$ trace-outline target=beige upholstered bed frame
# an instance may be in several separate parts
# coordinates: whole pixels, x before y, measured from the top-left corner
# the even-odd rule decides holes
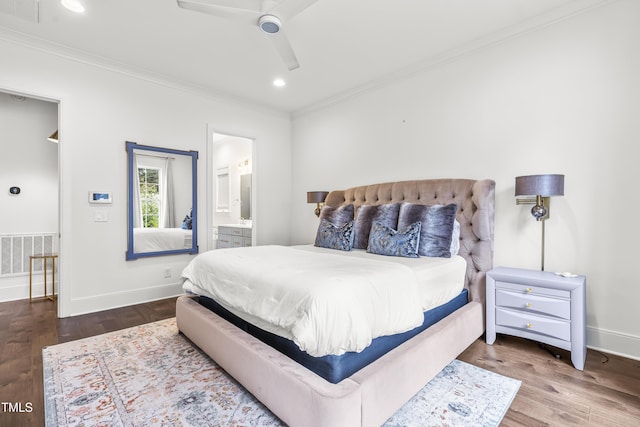
[[[387,183],[357,187],[342,191],[333,191],[327,196],[326,205],[335,206],[353,203],[357,207],[363,204],[380,204],[406,201],[430,205],[455,203],[459,206],[457,218],[461,225],[461,241],[460,254],[468,261],[465,287],[469,290],[470,302],[450,315],[339,383],[332,384],[211,312],[186,295],[177,300],[176,316],[179,329],[287,424],[300,427],[380,426],[443,368],[484,333],[485,273],[492,267],[494,206],[494,182],[490,180],[440,179]]]

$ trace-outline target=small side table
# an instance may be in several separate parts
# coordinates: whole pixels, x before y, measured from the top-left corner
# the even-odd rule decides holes
[[[586,357],[586,277],[581,275],[573,277],[564,277],[551,272],[529,270],[512,268],[499,267],[487,272],[486,289],[486,343],[492,345],[496,338],[496,333],[502,333],[529,339],[551,345],[571,352],[571,361],[576,369],[583,370]]]
[[[32,293],[33,271],[33,261],[37,259],[43,259],[44,292],[43,299],[55,300],[56,297],[55,292],[55,261],[58,256],[57,254],[39,254],[30,256],[30,264],[29,281],[30,291],[29,298],[31,303],[33,300]],[[51,259],[52,285],[52,292],[51,296],[48,296],[47,291],[47,260]]]

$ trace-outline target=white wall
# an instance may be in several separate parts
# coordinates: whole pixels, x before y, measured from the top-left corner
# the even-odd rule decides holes
[[[30,98],[18,99],[0,91],[0,152],[0,215],[0,234],[13,233],[58,232],[58,145],[46,139],[57,129],[57,104]],[[18,195],[10,195],[9,188],[13,186],[18,186],[23,191]]]
[[[640,293],[635,263],[640,232],[631,215],[640,210],[640,200],[635,194],[640,126],[640,36],[640,2],[629,0],[612,4],[426,69],[408,78],[372,90],[320,110],[297,114],[293,121],[293,243],[311,242],[317,225],[312,206],[305,203],[305,191],[339,189],[362,184],[409,179],[451,177],[496,179],[496,225],[494,265],[539,269],[540,225],[529,215],[529,207],[514,205],[514,176],[531,174],[565,173],[565,196],[553,198],[547,229],[546,269],[550,271],[571,271],[587,275],[587,305],[588,345],[640,359],[640,329],[636,306]]]
[[[288,115],[244,105],[225,99],[216,100],[123,73],[54,55],[19,43],[0,39],[0,90],[26,93],[59,100],[60,130],[61,239],[60,244],[60,280],[62,288],[58,313],[63,317],[146,301],[180,293],[179,274],[193,256],[179,255],[125,262],[126,241],[126,155],[124,143],[128,140],[148,145],[199,151],[198,176],[199,242],[202,250],[206,249],[206,181],[207,124],[235,133],[255,136],[261,191],[256,200],[260,211],[258,241],[262,243],[290,243],[289,217],[281,208],[290,204],[291,152],[290,119]],[[112,191],[114,203],[97,207],[88,204],[87,191],[94,189]],[[94,222],[95,209],[106,210],[108,222]],[[173,277],[165,280],[163,273],[165,266],[171,269]]]

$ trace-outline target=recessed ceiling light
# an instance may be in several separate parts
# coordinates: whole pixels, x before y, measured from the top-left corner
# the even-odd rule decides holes
[[[286,83],[283,79],[279,78],[278,78],[273,81],[273,85],[277,87],[282,87],[286,85]]]
[[[86,10],[82,4],[79,0],[61,0],[61,4],[66,8],[71,11],[78,13],[82,13]]]

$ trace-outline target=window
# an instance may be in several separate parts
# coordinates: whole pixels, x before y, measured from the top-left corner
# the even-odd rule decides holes
[[[160,189],[160,169],[151,167],[138,167],[138,173],[140,188],[140,206],[142,218],[142,227],[147,228],[158,228],[161,202]]]

